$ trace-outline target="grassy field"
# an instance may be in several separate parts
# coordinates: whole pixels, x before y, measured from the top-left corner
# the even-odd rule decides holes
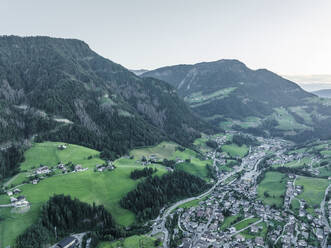
[[[29,170],[34,167],[37,168],[41,165],[39,164],[51,166],[57,165],[60,162],[64,163],[71,162],[78,164],[82,164],[87,162],[89,156],[95,157],[93,158],[98,160],[99,153],[98,151],[84,147],[72,144],[68,145],[67,149],[63,150],[57,149],[58,145],[65,144],[60,142],[45,142],[41,143],[35,143],[24,155],[26,160],[22,163],[20,168],[23,170]],[[104,162],[99,159],[98,163]]]
[[[295,160],[290,162],[283,165],[285,167],[296,168],[300,167],[311,164],[312,158],[305,157],[299,160]],[[277,165],[273,165],[272,167],[277,168],[275,167],[280,167],[281,165],[277,164],[279,165],[275,164]]]
[[[286,175],[278,172],[266,172],[265,177],[258,186],[257,190],[258,194],[258,199],[262,200],[263,204],[271,205],[275,204],[276,206],[280,206],[283,204],[283,200],[282,195],[284,195],[286,190]],[[267,192],[270,196],[268,197],[264,196],[265,192]]]
[[[248,147],[246,145],[240,146],[239,146],[235,144],[232,144],[228,145],[223,145],[222,147],[222,151],[227,152],[230,156],[234,157],[238,156],[242,158],[243,157],[248,154]]]
[[[88,169],[87,171],[56,176],[45,179],[36,185],[28,184],[21,186],[22,193],[31,204],[30,210],[26,213],[13,213],[10,209],[4,208],[0,208],[0,216],[5,219],[0,222],[0,236],[3,237],[0,244],[1,248],[12,243],[16,237],[35,221],[42,205],[54,194],[63,194],[70,195],[88,203],[102,204],[110,211],[117,223],[124,225],[130,225],[135,221],[135,217],[133,213],[120,207],[119,202],[122,197],[135,188],[139,180],[135,181],[129,177],[131,171],[137,168],[141,168],[141,165],[134,165],[133,160],[116,162],[117,167],[114,171],[98,172],[94,172],[95,165],[105,162],[98,157],[99,152],[83,147],[71,145],[65,150],[61,151],[57,151],[57,147],[59,143],[46,142],[39,144],[35,144],[31,149],[27,151],[27,159],[21,166],[27,169],[37,164],[55,164],[59,161],[65,162],[70,161],[81,164]],[[157,174],[160,175],[166,172],[165,167],[152,165],[158,168]],[[5,198],[0,200],[5,203]],[[46,149],[50,150],[49,155]],[[92,159],[87,158],[92,155]],[[9,196],[6,201],[9,202]]]
[[[201,199],[192,200],[192,201],[185,203],[177,207],[176,209],[181,208],[189,208],[193,207],[198,206],[200,202],[205,200],[209,197],[207,196],[206,196]]]
[[[168,159],[175,153],[176,149],[176,147],[179,147],[180,146],[175,143],[169,142],[163,142],[155,146],[150,147],[146,147],[132,150],[129,155],[133,155],[135,160],[139,160],[144,156],[147,158],[151,156],[151,155],[155,155],[161,160],[166,159],[164,158]]]
[[[292,211],[293,211],[298,214],[299,213],[300,205],[299,200],[295,199],[292,199],[291,203],[291,207]]]
[[[224,220],[224,221],[220,227],[222,231],[223,230],[224,230],[232,226],[230,225],[237,220],[237,218],[238,220],[240,216],[234,215],[232,216],[226,217]]]
[[[304,187],[304,188],[303,192],[299,195],[298,194],[297,198],[302,199],[304,199],[310,207],[318,206],[322,200],[324,196],[324,193],[330,182],[326,179],[322,179],[314,178],[299,176],[296,181],[296,185],[300,185]]]
[[[204,135],[202,135],[202,137],[197,139],[194,141],[194,145],[196,146],[198,150],[205,153],[213,150],[212,148],[206,145],[206,143],[208,140],[208,138]]]
[[[102,242],[99,244],[97,248],[151,248],[156,247],[155,244],[156,239],[154,238],[142,235],[138,236],[139,235],[135,235],[124,239],[125,240],[121,240],[112,242]]]
[[[184,171],[191,174],[202,178],[207,179],[208,177],[206,166],[206,164],[204,165],[196,165],[198,164],[184,162],[177,165],[176,166],[177,169]]]
[[[290,109],[293,113],[294,112],[304,119],[305,122],[309,124],[312,124],[313,120],[312,122],[311,114],[308,113],[305,109],[305,107],[297,106],[295,107],[290,107]]]
[[[267,224],[264,222],[260,223],[256,226],[260,227],[260,231],[258,233],[254,234],[251,233],[249,229],[247,229],[241,232],[240,234],[244,236],[247,239],[252,239],[259,236],[260,237],[265,237],[267,232]]]
[[[25,213],[15,213],[6,208],[0,208],[0,215],[3,219],[0,223],[0,244],[0,248],[12,244],[15,238],[37,219],[40,208],[53,194],[61,194],[70,195],[83,201],[89,203],[103,204],[111,213],[118,224],[126,226],[131,224],[135,221],[135,217],[133,213],[120,207],[119,202],[127,193],[135,188],[140,180],[133,180],[129,177],[132,170],[143,167],[136,160],[140,160],[143,156],[148,157],[153,154],[160,159],[190,159],[192,163],[185,163],[179,166],[180,169],[203,178],[207,178],[207,174],[206,163],[212,164],[210,160],[200,160],[197,153],[189,149],[182,151],[176,150],[177,144],[169,142],[163,142],[157,146],[138,149],[131,151],[130,155],[134,155],[134,159],[120,158],[114,162],[117,168],[112,171],[98,172],[94,172],[95,165],[105,163],[99,157],[99,152],[95,150],[75,145],[69,144],[67,149],[63,150],[58,150],[57,146],[63,143],[57,142],[35,143],[25,154],[26,160],[21,165],[21,170],[30,170],[41,165],[54,166],[60,162],[64,163],[71,162],[74,164],[81,164],[88,171],[56,175],[41,181],[37,185],[27,184],[20,187],[22,193],[31,204],[30,210]],[[17,184],[23,181],[26,175],[23,171],[11,183]],[[158,165],[149,165],[158,169],[157,175],[163,175],[166,171],[165,167]],[[9,196],[0,196],[0,202],[3,204],[9,203]]]
[[[275,112],[273,115],[274,117],[277,121],[279,125],[278,124],[277,129],[283,130],[285,131],[290,130],[288,131],[295,130],[299,130],[308,129],[308,127],[295,121],[294,117],[284,108],[275,108]]]
[[[174,160],[176,159],[180,159],[184,160],[186,159],[190,159],[190,163],[185,162],[179,164],[175,167],[177,168],[191,174],[198,176],[207,180],[207,170],[206,165],[208,164],[212,164],[212,160],[202,160],[198,158],[198,154],[194,151],[189,149],[185,149],[184,151],[179,151],[178,149],[175,153],[171,154],[173,155],[169,158]]]
[[[329,168],[327,167],[329,166],[325,166],[323,167],[318,169],[320,173],[319,176],[325,176],[330,177],[331,175],[331,169]]]
[[[239,222],[233,225],[236,229],[236,230],[240,230],[247,227],[248,226],[258,221],[260,219],[258,218],[249,218],[251,219],[247,219]]]

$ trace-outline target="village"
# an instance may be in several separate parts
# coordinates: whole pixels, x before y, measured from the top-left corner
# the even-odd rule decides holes
[[[168,242],[172,239],[181,239],[180,247],[188,248],[227,247],[316,247],[312,244],[317,241],[322,247],[326,247],[328,236],[330,232],[331,200],[325,203],[326,209],[322,206],[314,209],[315,213],[311,214],[306,211],[307,203],[299,198],[300,208],[298,212],[291,210],[291,201],[297,197],[303,190],[302,186],[295,185],[296,175],[290,174],[286,183],[286,191],[283,203],[283,207],[279,208],[263,204],[258,198],[257,191],[257,178],[261,172],[258,164],[271,152],[277,156],[265,160],[267,165],[284,164],[302,158],[302,155],[286,154],[287,142],[277,139],[263,139],[258,139],[262,145],[252,148],[249,154],[242,159],[241,168],[237,166],[236,170],[241,172],[229,178],[229,173],[218,172],[218,181],[222,181],[209,195],[204,197],[196,204],[190,207],[178,208],[165,217],[171,219],[174,215],[178,215],[178,225],[168,239],[163,247],[168,247]],[[219,163],[225,163],[220,154],[210,152],[206,155]],[[162,230],[161,222],[154,226],[154,230]],[[215,139],[220,146],[225,142],[224,139]],[[171,229],[164,232],[171,233]]]

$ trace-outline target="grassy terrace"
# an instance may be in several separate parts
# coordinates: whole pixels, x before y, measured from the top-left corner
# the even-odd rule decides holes
[[[164,159],[172,160],[181,159],[183,160],[190,159],[190,162],[186,162],[178,164],[177,168],[186,172],[202,178],[207,179],[207,173],[206,164],[212,164],[212,160],[201,160],[196,152],[192,150],[188,149],[181,151],[175,148],[179,147],[177,144],[169,142],[163,142],[158,145],[153,147],[148,147],[134,150],[129,153],[134,156],[134,160],[125,159],[126,163],[130,162],[131,164],[135,164],[135,161],[141,159],[143,156],[148,157],[155,154],[160,161]],[[199,143],[204,142],[200,139],[195,142]]]
[[[207,178],[207,173],[206,164],[212,162],[208,160],[204,161],[197,158],[198,154],[191,150],[187,149],[183,151],[176,150],[177,144],[169,142],[163,142],[156,146],[132,150],[131,155],[134,155],[134,159],[120,158],[114,162],[117,168],[112,171],[94,172],[95,165],[105,163],[99,156],[99,152],[95,150],[80,146],[69,144],[67,149],[63,150],[58,150],[57,146],[64,143],[56,142],[35,143],[25,154],[26,161],[20,165],[22,170],[33,170],[33,168],[37,168],[42,164],[51,167],[55,166],[60,162],[64,163],[71,162],[74,164],[81,164],[88,171],[73,173],[69,173],[64,175],[58,171],[58,174],[40,181],[37,185],[27,184],[20,186],[22,193],[27,199],[31,205],[30,209],[24,213],[13,212],[13,208],[0,208],[0,216],[3,220],[0,221],[0,247],[5,247],[12,244],[17,236],[21,233],[37,219],[41,207],[53,194],[60,194],[71,195],[72,197],[88,203],[102,204],[108,209],[118,224],[126,226],[135,222],[135,216],[132,212],[120,207],[119,202],[128,192],[134,189],[140,180],[131,180],[130,175],[131,171],[138,168],[143,168],[138,161],[143,156],[149,157],[151,154],[155,154],[161,159],[191,159],[190,163],[179,164],[179,168],[192,174],[199,176],[203,178]],[[27,172],[23,172],[16,176],[11,183],[19,184],[26,179]],[[167,172],[164,166],[154,164],[149,166],[156,167],[158,170],[157,175],[161,175]],[[9,197],[3,194],[0,198],[0,203],[5,204],[9,203]]]
[[[88,203],[103,204],[112,214],[117,223],[124,225],[130,225],[135,221],[135,217],[133,213],[120,207],[119,202],[122,197],[135,188],[139,180],[135,181],[129,177],[132,170],[142,167],[129,161],[115,161],[117,167],[114,171],[94,172],[95,165],[105,162],[99,158],[99,152],[84,147],[73,145],[69,145],[67,149],[61,151],[56,148],[61,143],[51,142],[46,142],[39,144],[35,144],[31,149],[26,152],[26,161],[22,164],[22,168],[29,169],[40,164],[50,165],[54,165],[61,161],[65,163],[71,161],[75,164],[79,164],[88,169],[87,171],[55,176],[42,180],[37,185],[27,184],[20,187],[22,193],[31,204],[30,210],[25,213],[14,213],[12,209],[8,208],[0,208],[0,216],[5,219],[0,222],[0,231],[1,241],[0,246],[3,247],[13,243],[14,239],[36,220],[41,207],[53,194],[61,194],[70,195]],[[157,174],[160,175],[166,172],[165,168],[159,165],[152,165],[158,168]],[[0,200],[3,203],[9,203],[9,197],[3,196]],[[88,159],[89,155],[94,158]]]
[[[260,219],[258,218],[248,218],[250,219],[246,219],[239,222],[233,225],[236,229],[236,230],[240,230],[247,227],[248,226],[258,221]]]
[[[303,192],[299,195],[296,198],[303,199],[307,202],[310,207],[318,207],[324,196],[324,193],[329,184],[329,180],[325,179],[314,178],[308,177],[299,176],[296,181],[296,185],[300,185],[303,186]]]
[[[236,215],[231,215],[233,216],[226,217],[224,220],[224,221],[220,227],[220,229],[224,231],[226,229],[232,226],[232,224],[236,222],[240,217],[238,214],[238,216]]]
[[[98,246],[97,248],[136,248],[140,247],[147,248],[151,248],[156,247],[155,244],[156,239],[154,238],[142,235],[136,235],[129,237],[122,240],[110,242],[101,242]]]
[[[274,117],[277,121],[279,125],[278,124],[277,129],[284,130],[284,131],[289,130],[298,130],[309,129],[309,127],[305,125],[298,123],[290,113],[284,108],[275,108],[275,112],[273,115]]]
[[[237,156],[242,158],[243,157],[247,155],[248,151],[248,147],[246,145],[240,146],[239,146],[235,144],[227,144],[222,146],[222,151],[227,152],[230,156],[235,157]]]
[[[274,204],[279,207],[283,204],[283,199],[282,195],[284,195],[286,190],[286,175],[278,172],[266,172],[265,177],[258,186],[257,190],[258,192],[258,199],[262,200],[263,203],[268,205],[272,205]],[[266,194],[270,195],[267,198]]]
[[[267,232],[267,224],[264,222],[257,224],[258,228],[259,226],[259,231],[258,233],[254,233],[254,234],[249,231],[251,230],[247,229],[245,230],[240,233],[242,235],[247,239],[252,239],[258,236],[263,237],[265,237]]]
[[[290,162],[283,165],[284,167],[297,168],[302,167],[306,165],[309,165],[311,163],[312,159],[313,158],[307,157],[305,157],[299,160],[295,160]],[[271,167],[277,168],[275,167],[279,167],[282,165],[278,164],[276,164]]]

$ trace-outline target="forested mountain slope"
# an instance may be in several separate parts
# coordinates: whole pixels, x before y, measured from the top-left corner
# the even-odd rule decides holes
[[[176,88],[178,92],[190,106],[194,112],[201,116],[206,120],[215,125],[225,128],[230,127],[238,129],[245,129],[256,134],[268,134],[284,136],[296,140],[301,139],[299,135],[305,133],[305,138],[309,138],[321,135],[321,127],[330,121],[331,111],[330,102],[320,99],[314,95],[303,90],[295,83],[281,77],[276,74],[265,69],[253,70],[249,69],[245,64],[237,60],[220,60],[213,62],[207,62],[190,65],[178,65],[160,68],[155,70],[144,73],[142,77],[150,77],[159,79],[167,82]]]
[[[184,145],[189,143],[200,134],[200,131],[208,129],[207,125],[194,116],[172,87],[156,79],[143,79],[135,75],[122,66],[100,56],[91,50],[87,44],[81,41],[72,39],[61,39],[46,37],[31,37],[4,36],[0,38],[0,146],[6,146],[9,142],[27,140],[35,136],[37,140],[59,140],[83,145],[105,151],[108,156],[113,156],[125,153],[129,148],[146,145],[150,145],[165,139],[171,139]]]

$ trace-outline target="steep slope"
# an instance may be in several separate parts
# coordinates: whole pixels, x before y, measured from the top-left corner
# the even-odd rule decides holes
[[[105,151],[107,155],[113,157],[117,154],[123,154],[130,148],[137,146],[150,145],[164,139],[172,139],[182,144],[187,144],[197,137],[205,125],[194,116],[186,105],[177,95],[172,87],[156,79],[141,79],[123,67],[96,54],[84,42],[72,39],[58,39],[46,37],[32,37],[2,36],[0,42],[0,145],[6,145],[8,141],[28,139],[36,135],[36,140],[60,140],[83,145]]]
[[[328,103],[320,101],[316,96],[303,90],[296,84],[279,76],[276,74],[264,69],[256,70],[252,70],[247,67],[242,62],[235,60],[220,60],[215,62],[201,63],[193,65],[180,65],[165,67],[144,73],[141,77],[151,77],[166,81],[177,89],[178,93],[188,103],[195,113],[201,116],[214,125],[219,125],[224,128],[249,129],[248,131],[261,134],[261,130],[268,130],[269,134],[285,136],[296,136],[300,133],[304,132],[312,132],[316,123],[326,119],[331,115],[327,114],[325,107]]]

